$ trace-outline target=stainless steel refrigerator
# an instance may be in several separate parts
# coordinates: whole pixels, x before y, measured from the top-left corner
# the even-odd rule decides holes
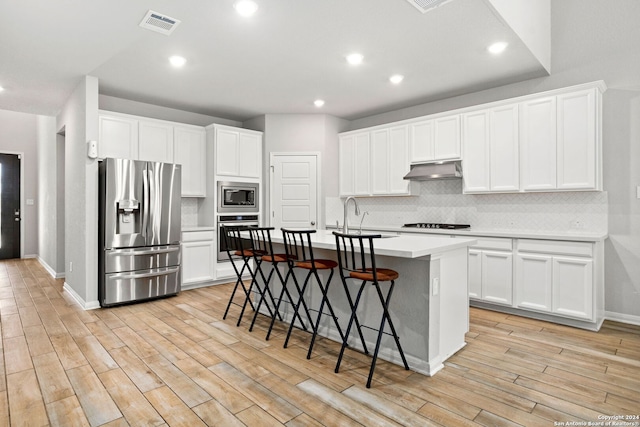
[[[180,247],[181,225],[181,165],[108,158],[99,163],[99,299],[102,307],[177,294],[181,287],[181,252]]]

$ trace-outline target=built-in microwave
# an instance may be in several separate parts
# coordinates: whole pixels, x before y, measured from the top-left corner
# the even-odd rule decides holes
[[[259,208],[259,183],[234,182],[218,181],[217,186],[218,213],[235,213],[258,212]]]

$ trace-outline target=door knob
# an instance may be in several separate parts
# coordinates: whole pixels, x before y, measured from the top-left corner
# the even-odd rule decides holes
[[[315,221],[311,221],[311,225],[314,226],[316,225]]]
[[[14,220],[17,222],[21,221],[21,218],[15,218]]]

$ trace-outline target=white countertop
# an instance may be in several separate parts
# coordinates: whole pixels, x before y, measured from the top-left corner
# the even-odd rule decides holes
[[[450,235],[474,237],[495,237],[533,239],[554,240],[595,242],[602,241],[608,238],[607,232],[589,232],[584,230],[568,231],[553,231],[501,229],[496,229],[472,228],[451,230],[447,229],[424,229],[396,226],[368,225],[364,224],[362,230],[368,230],[384,232],[425,234],[434,235]]]
[[[467,247],[476,243],[477,241],[471,237],[467,239],[453,239],[449,237],[439,236],[430,236],[386,235],[387,237],[379,239],[375,241],[375,251],[376,255],[390,256],[404,258],[417,258],[434,254]],[[314,248],[336,250],[335,236],[332,234],[332,230],[318,230],[310,236]],[[274,230],[271,234],[273,243],[283,243],[282,235],[280,230]]]

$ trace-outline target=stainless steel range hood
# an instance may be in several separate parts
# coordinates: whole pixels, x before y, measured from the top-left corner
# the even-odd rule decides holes
[[[409,173],[403,178],[407,180],[425,181],[429,180],[452,179],[462,178],[461,165],[459,161],[453,161],[455,162],[435,163],[413,165]]]

